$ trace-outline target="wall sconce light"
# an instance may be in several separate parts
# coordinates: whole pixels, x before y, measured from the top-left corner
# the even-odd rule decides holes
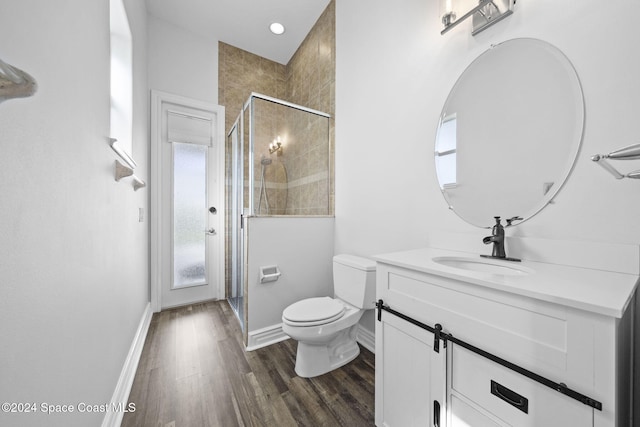
[[[591,160],[600,164],[603,168],[609,172],[617,179],[627,178],[640,179],[640,170],[633,171],[625,175],[622,174],[609,163],[608,163],[606,159],[615,160],[636,160],[640,159],[640,144],[635,144],[614,151],[607,154],[598,154],[591,157]]]
[[[479,3],[457,19],[457,15],[453,6],[464,6],[464,0],[441,0],[442,11],[441,16],[442,23],[444,27],[441,33],[442,35],[470,17],[472,17],[472,35],[475,35],[485,29],[508,16],[512,14],[516,0],[479,0]]]
[[[271,154],[282,149],[282,145],[280,136],[277,136],[274,140],[269,146],[269,153]]]
[[[443,14],[442,15],[442,23],[445,29],[451,26],[456,19],[456,15],[452,7],[452,0],[444,0],[445,9]]]

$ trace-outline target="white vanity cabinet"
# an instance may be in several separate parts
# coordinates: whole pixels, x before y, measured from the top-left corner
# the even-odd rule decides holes
[[[472,272],[436,265],[430,260],[442,255],[442,251],[425,249],[377,256],[377,297],[391,311],[379,310],[376,325],[376,426],[438,426],[459,427],[496,426],[595,427],[632,425],[633,387],[633,332],[636,278],[632,275],[536,263],[521,263],[532,273],[520,276]],[[443,334],[453,338],[439,341],[439,352],[434,351],[434,334],[392,313],[397,312],[425,325],[441,325]],[[561,384],[592,401],[586,404],[548,387],[548,383]],[[491,356],[513,364],[515,371],[498,363]],[[522,374],[522,370],[530,372],[543,383]],[[481,355],[464,347],[465,343],[475,347]],[[433,413],[440,407],[440,415]]]
[[[438,406],[444,407],[446,400],[446,353],[443,348],[438,352],[434,351],[434,334],[394,316],[385,316],[383,321],[376,325],[376,339],[385,342],[384,346],[376,347],[376,425],[394,427],[419,427],[437,425],[437,416],[444,417],[444,411],[439,410]],[[377,385],[384,384],[383,388]]]

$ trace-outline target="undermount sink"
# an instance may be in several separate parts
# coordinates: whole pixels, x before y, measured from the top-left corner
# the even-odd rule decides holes
[[[437,257],[431,259],[437,263],[446,266],[469,271],[493,274],[514,276],[527,275],[533,272],[533,270],[513,262],[479,258],[473,258],[449,256]]]

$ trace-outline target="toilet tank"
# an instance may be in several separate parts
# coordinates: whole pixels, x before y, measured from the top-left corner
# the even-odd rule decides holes
[[[335,297],[339,298],[358,308],[368,309],[373,308],[375,304],[376,276],[376,263],[372,260],[352,255],[341,254],[333,257],[333,267],[334,293]]]

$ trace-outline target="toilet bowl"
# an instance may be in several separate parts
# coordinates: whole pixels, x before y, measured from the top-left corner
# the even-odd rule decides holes
[[[312,377],[321,375],[346,364],[356,358],[360,351],[356,340],[359,321],[365,310],[373,308],[375,299],[375,262],[368,259],[347,255],[336,255],[334,259],[334,297],[320,297],[304,299],[288,306],[282,313],[283,331],[298,342],[295,371],[301,377]]]

